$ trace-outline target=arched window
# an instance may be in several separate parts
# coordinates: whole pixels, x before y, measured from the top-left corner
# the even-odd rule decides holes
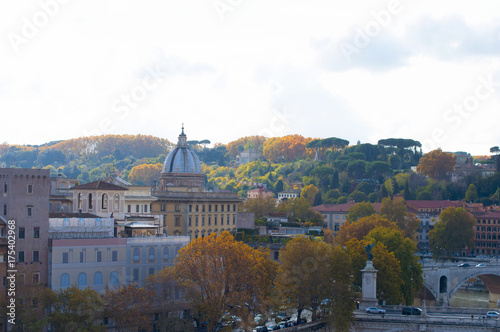
[[[135,261],[139,261],[140,259],[140,252],[139,248],[134,248],[133,253],[133,260]]]
[[[115,285],[117,285],[119,282],[118,273],[116,271],[112,271],[114,272],[111,272],[110,277],[110,284]]]
[[[169,258],[169,249],[168,247],[164,247],[163,250],[163,258],[164,260],[168,260]]]
[[[152,261],[153,260],[155,259],[155,249],[154,247],[150,247],[148,250],[148,260]]]
[[[70,278],[68,274],[66,273],[65,273],[61,275],[61,287],[69,287],[70,283]]]
[[[86,274],[82,272],[78,276],[78,286],[87,286],[87,278]]]
[[[78,209],[82,209],[82,194],[80,193],[78,193],[77,198],[77,203]]]
[[[102,197],[102,203],[101,208],[103,209],[107,209],[108,207],[108,196],[107,194],[103,194]]]
[[[118,194],[115,194],[114,197],[114,209],[117,210],[119,209],[120,198]]]
[[[102,283],[102,273],[100,272],[96,272],[94,275],[94,285],[101,285]]]
[[[92,193],[89,193],[88,196],[88,209],[92,209],[93,207],[93,198]]]

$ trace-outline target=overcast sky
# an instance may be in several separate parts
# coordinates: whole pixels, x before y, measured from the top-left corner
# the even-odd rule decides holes
[[[444,151],[466,151],[476,155],[489,154],[489,148],[500,144],[500,13],[498,1],[337,1],[251,0],[113,1],[40,0],[36,1],[5,1],[0,4],[0,100],[1,120],[0,141],[12,144],[41,144],[51,141],[98,134],[141,134],[158,136],[176,142],[182,122],[189,139],[224,143],[249,135],[281,136],[293,133],[316,138],[336,136],[352,142],[374,143],[383,138],[410,138],[422,141],[424,153],[441,146]]]

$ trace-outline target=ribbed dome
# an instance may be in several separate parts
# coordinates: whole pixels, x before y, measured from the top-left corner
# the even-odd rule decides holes
[[[187,142],[187,138],[182,127],[182,132],[179,136],[178,146],[172,151],[169,154],[165,160],[163,168],[162,173],[201,173],[201,165],[198,157],[194,151],[188,147]]]

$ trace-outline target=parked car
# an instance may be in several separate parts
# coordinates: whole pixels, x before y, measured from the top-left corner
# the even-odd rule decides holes
[[[417,307],[403,307],[402,311],[402,315],[422,315],[422,309],[421,309]]]
[[[493,311],[488,311],[486,315],[487,318],[494,319],[499,319],[499,314],[500,316],[499,312]]]
[[[375,307],[370,307],[366,308],[366,310],[367,313],[376,314],[385,314],[386,312],[386,310]]]
[[[280,330],[281,329],[279,325],[270,325],[268,328],[269,332],[270,331]]]
[[[268,328],[265,326],[258,326],[252,331],[255,332],[268,332]]]
[[[467,263],[462,263],[457,266],[460,268],[464,268],[469,267],[471,266]]]
[[[486,264],[482,263],[480,263],[476,265],[476,268],[482,267],[486,267]]]

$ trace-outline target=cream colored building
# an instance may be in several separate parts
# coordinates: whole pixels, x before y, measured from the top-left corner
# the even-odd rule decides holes
[[[164,227],[168,235],[188,235],[192,239],[208,236],[213,233],[219,234],[225,231],[236,232],[238,206],[241,202],[236,193],[226,192],[207,192],[202,190],[203,176],[199,159],[195,152],[188,147],[186,135],[182,129],[177,146],[165,159],[159,186],[151,194],[158,198],[152,205],[152,214],[161,214],[160,223],[161,227]]]
[[[112,217],[119,220],[123,220],[125,217],[125,193],[128,189],[127,188],[103,181],[96,181],[76,186],[70,189],[73,193],[73,213],[89,213],[97,215],[101,217]]]

